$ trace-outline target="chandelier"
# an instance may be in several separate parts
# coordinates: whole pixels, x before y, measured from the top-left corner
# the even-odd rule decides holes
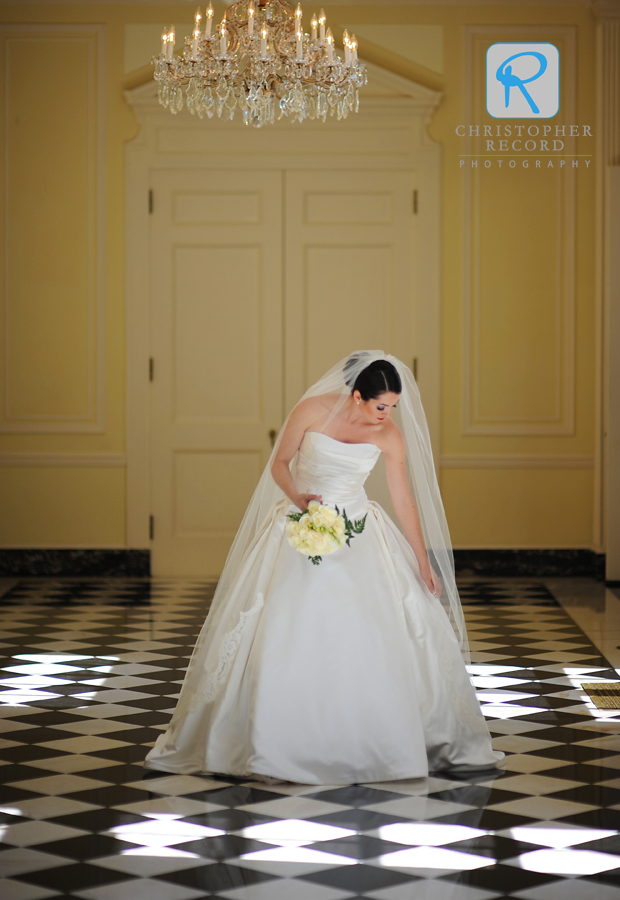
[[[367,83],[366,69],[358,60],[356,39],[344,31],[344,60],[336,51],[331,30],[327,29],[324,11],[311,19],[311,34],[303,33],[301,5],[295,11],[286,0],[241,0],[228,7],[221,25],[214,27],[212,3],[207,7],[203,29],[201,8],[196,10],[193,36],[186,38],[182,56],[174,56],[175,26],[163,31],[161,53],[153,59],[160,103],[176,115],[185,104],[189,111],[199,117],[233,119],[236,111],[240,112],[245,123],[260,127],[285,116],[300,122],[307,118],[326,120],[327,115],[345,118],[359,107],[358,88]]]

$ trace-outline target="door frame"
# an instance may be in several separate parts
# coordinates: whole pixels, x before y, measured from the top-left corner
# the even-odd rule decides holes
[[[126,404],[127,452],[126,547],[149,549],[150,483],[150,401],[149,378],[150,340],[149,258],[150,254],[149,194],[152,170],[205,168],[224,169],[350,169],[414,170],[420,185],[415,253],[416,282],[425,304],[417,303],[416,318],[425,337],[424,346],[416,350],[420,364],[420,384],[437,465],[440,446],[440,303],[441,299],[440,258],[441,146],[430,138],[427,127],[443,95],[367,62],[369,84],[380,96],[361,97],[360,113],[342,121],[291,123],[284,121],[260,130],[248,129],[242,122],[202,121],[184,111],[176,118],[158,104],[155,81],[124,93],[140,128],[136,137],[127,144],[125,154],[126,214]]]

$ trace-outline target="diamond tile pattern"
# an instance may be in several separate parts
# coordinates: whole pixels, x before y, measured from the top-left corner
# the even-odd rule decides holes
[[[542,583],[468,578],[460,583],[472,648],[471,673],[497,748],[507,753],[506,769],[490,773],[440,773],[427,779],[345,786],[254,783],[208,775],[175,776],[142,769],[144,756],[170,718],[196,636],[208,610],[214,584],[192,581],[133,579],[21,579],[0,599],[0,897],[7,900],[78,897],[88,900],[180,900],[209,897],[249,900],[487,900],[510,897],[532,900],[620,900],[620,710],[596,710],[581,687],[581,681],[618,680],[618,676]]]

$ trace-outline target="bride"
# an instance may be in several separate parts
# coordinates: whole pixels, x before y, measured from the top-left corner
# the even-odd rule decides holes
[[[266,781],[275,779],[311,784],[348,784],[424,777],[431,771],[488,768],[500,764],[504,754],[494,749],[467,671],[467,637],[455,580],[451,545],[433,465],[428,429],[414,377],[401,361],[380,351],[361,351],[338,363],[303,396],[286,420],[231,549],[208,616],[196,644],[174,716],[146,758],[145,766],[174,773],[210,772]],[[305,511],[309,504],[336,508],[361,529],[335,552],[311,559],[293,545],[291,515]],[[402,530],[365,493],[363,484],[383,452],[388,486]]]

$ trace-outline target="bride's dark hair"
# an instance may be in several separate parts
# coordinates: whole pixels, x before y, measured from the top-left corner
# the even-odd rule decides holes
[[[358,389],[363,400],[375,399],[382,393],[390,392],[398,394],[402,393],[402,385],[400,377],[395,367],[389,361],[380,359],[372,362],[358,374],[354,381],[350,370],[360,364],[360,356],[356,354],[348,358],[343,370],[346,384],[351,388],[351,393]]]

